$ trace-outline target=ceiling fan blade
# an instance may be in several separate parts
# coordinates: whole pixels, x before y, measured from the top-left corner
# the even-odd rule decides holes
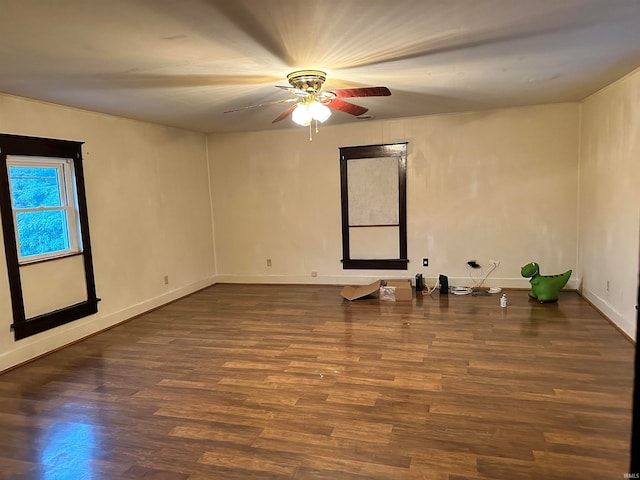
[[[326,104],[329,108],[337,110],[356,116],[362,115],[368,111],[368,109],[364,107],[347,102],[335,98]]]
[[[275,85],[276,88],[279,88],[287,91],[293,94],[300,96],[305,96],[305,97],[309,95],[306,91],[290,86]]]
[[[275,123],[280,121],[284,119],[291,114],[294,109],[295,109],[296,105],[292,105],[272,121],[272,123]]]
[[[226,113],[230,113],[259,107],[278,104],[283,103],[287,103],[297,101],[299,100],[296,98],[288,98],[286,99],[285,99],[269,102],[258,104],[251,105],[230,110],[223,112]]]
[[[373,96],[390,96],[391,94],[390,90],[386,87],[378,86],[380,87],[373,87],[351,88],[331,90],[330,92],[334,94],[336,98],[370,97]]]

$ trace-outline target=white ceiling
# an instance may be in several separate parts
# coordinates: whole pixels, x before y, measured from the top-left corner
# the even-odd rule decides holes
[[[386,85],[393,94],[389,97],[352,99],[353,103],[367,107],[375,118],[382,119],[533,104],[580,100],[640,65],[640,0],[127,0],[0,0],[0,92],[203,132],[230,132],[293,127],[290,118],[276,124],[271,123],[288,105],[271,105],[225,114],[226,110],[287,98],[291,95],[273,85],[287,85],[286,75],[294,70],[315,68],[328,72],[324,89]],[[344,112],[334,112],[328,124],[359,121]]]

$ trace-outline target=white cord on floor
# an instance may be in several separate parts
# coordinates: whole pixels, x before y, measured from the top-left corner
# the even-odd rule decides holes
[[[465,265],[470,278],[474,283],[472,287],[451,287],[450,290],[451,293],[457,295],[465,295],[472,294],[474,290],[481,287],[489,276],[497,267],[497,263],[492,263],[491,268],[487,272],[485,276],[484,271],[481,266],[481,274],[484,276],[480,279],[475,279],[472,274],[472,271],[469,265]],[[489,289],[489,293],[498,293],[502,290],[499,287],[493,287]],[[497,292],[495,289],[497,288]]]
[[[467,263],[466,268],[468,273],[471,280],[475,282],[473,286],[470,288],[477,288],[481,287],[489,276],[497,267],[496,263],[492,263],[491,267],[483,277],[479,280],[474,279],[472,275],[470,266]],[[484,271],[481,266],[481,274],[484,274]]]
[[[431,295],[439,286],[439,279],[437,279],[435,284],[433,288],[430,289],[425,279],[425,288],[423,288],[422,293],[425,294]]]
[[[467,295],[472,293],[473,289],[469,287],[451,287],[450,290],[451,293],[457,295]]]

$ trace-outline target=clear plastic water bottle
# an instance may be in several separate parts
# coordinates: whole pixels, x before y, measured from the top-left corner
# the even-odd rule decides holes
[[[500,305],[502,308],[506,308],[507,306],[507,298],[505,294],[503,294],[500,299]]]

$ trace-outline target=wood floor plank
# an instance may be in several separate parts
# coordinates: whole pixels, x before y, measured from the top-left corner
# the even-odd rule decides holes
[[[222,453],[218,451],[206,451],[200,458],[198,462],[206,465],[210,465],[248,471],[252,473],[260,472],[265,475],[270,474],[274,474],[292,476],[299,463],[294,460],[288,461],[284,460],[270,459],[277,456],[270,453],[265,453],[259,456],[255,451],[249,452],[236,452],[232,451]]]
[[[71,465],[75,478],[105,479],[232,480],[262,479],[327,480],[508,480],[516,479],[623,478],[628,469],[634,347],[575,292],[562,292],[559,303],[544,305],[529,301],[525,291],[509,291],[509,308],[500,308],[497,296],[420,296],[411,302],[381,302],[377,299],[343,300],[334,286],[253,285],[216,285],[8,372],[0,375],[0,479],[42,480],[54,478]]]

